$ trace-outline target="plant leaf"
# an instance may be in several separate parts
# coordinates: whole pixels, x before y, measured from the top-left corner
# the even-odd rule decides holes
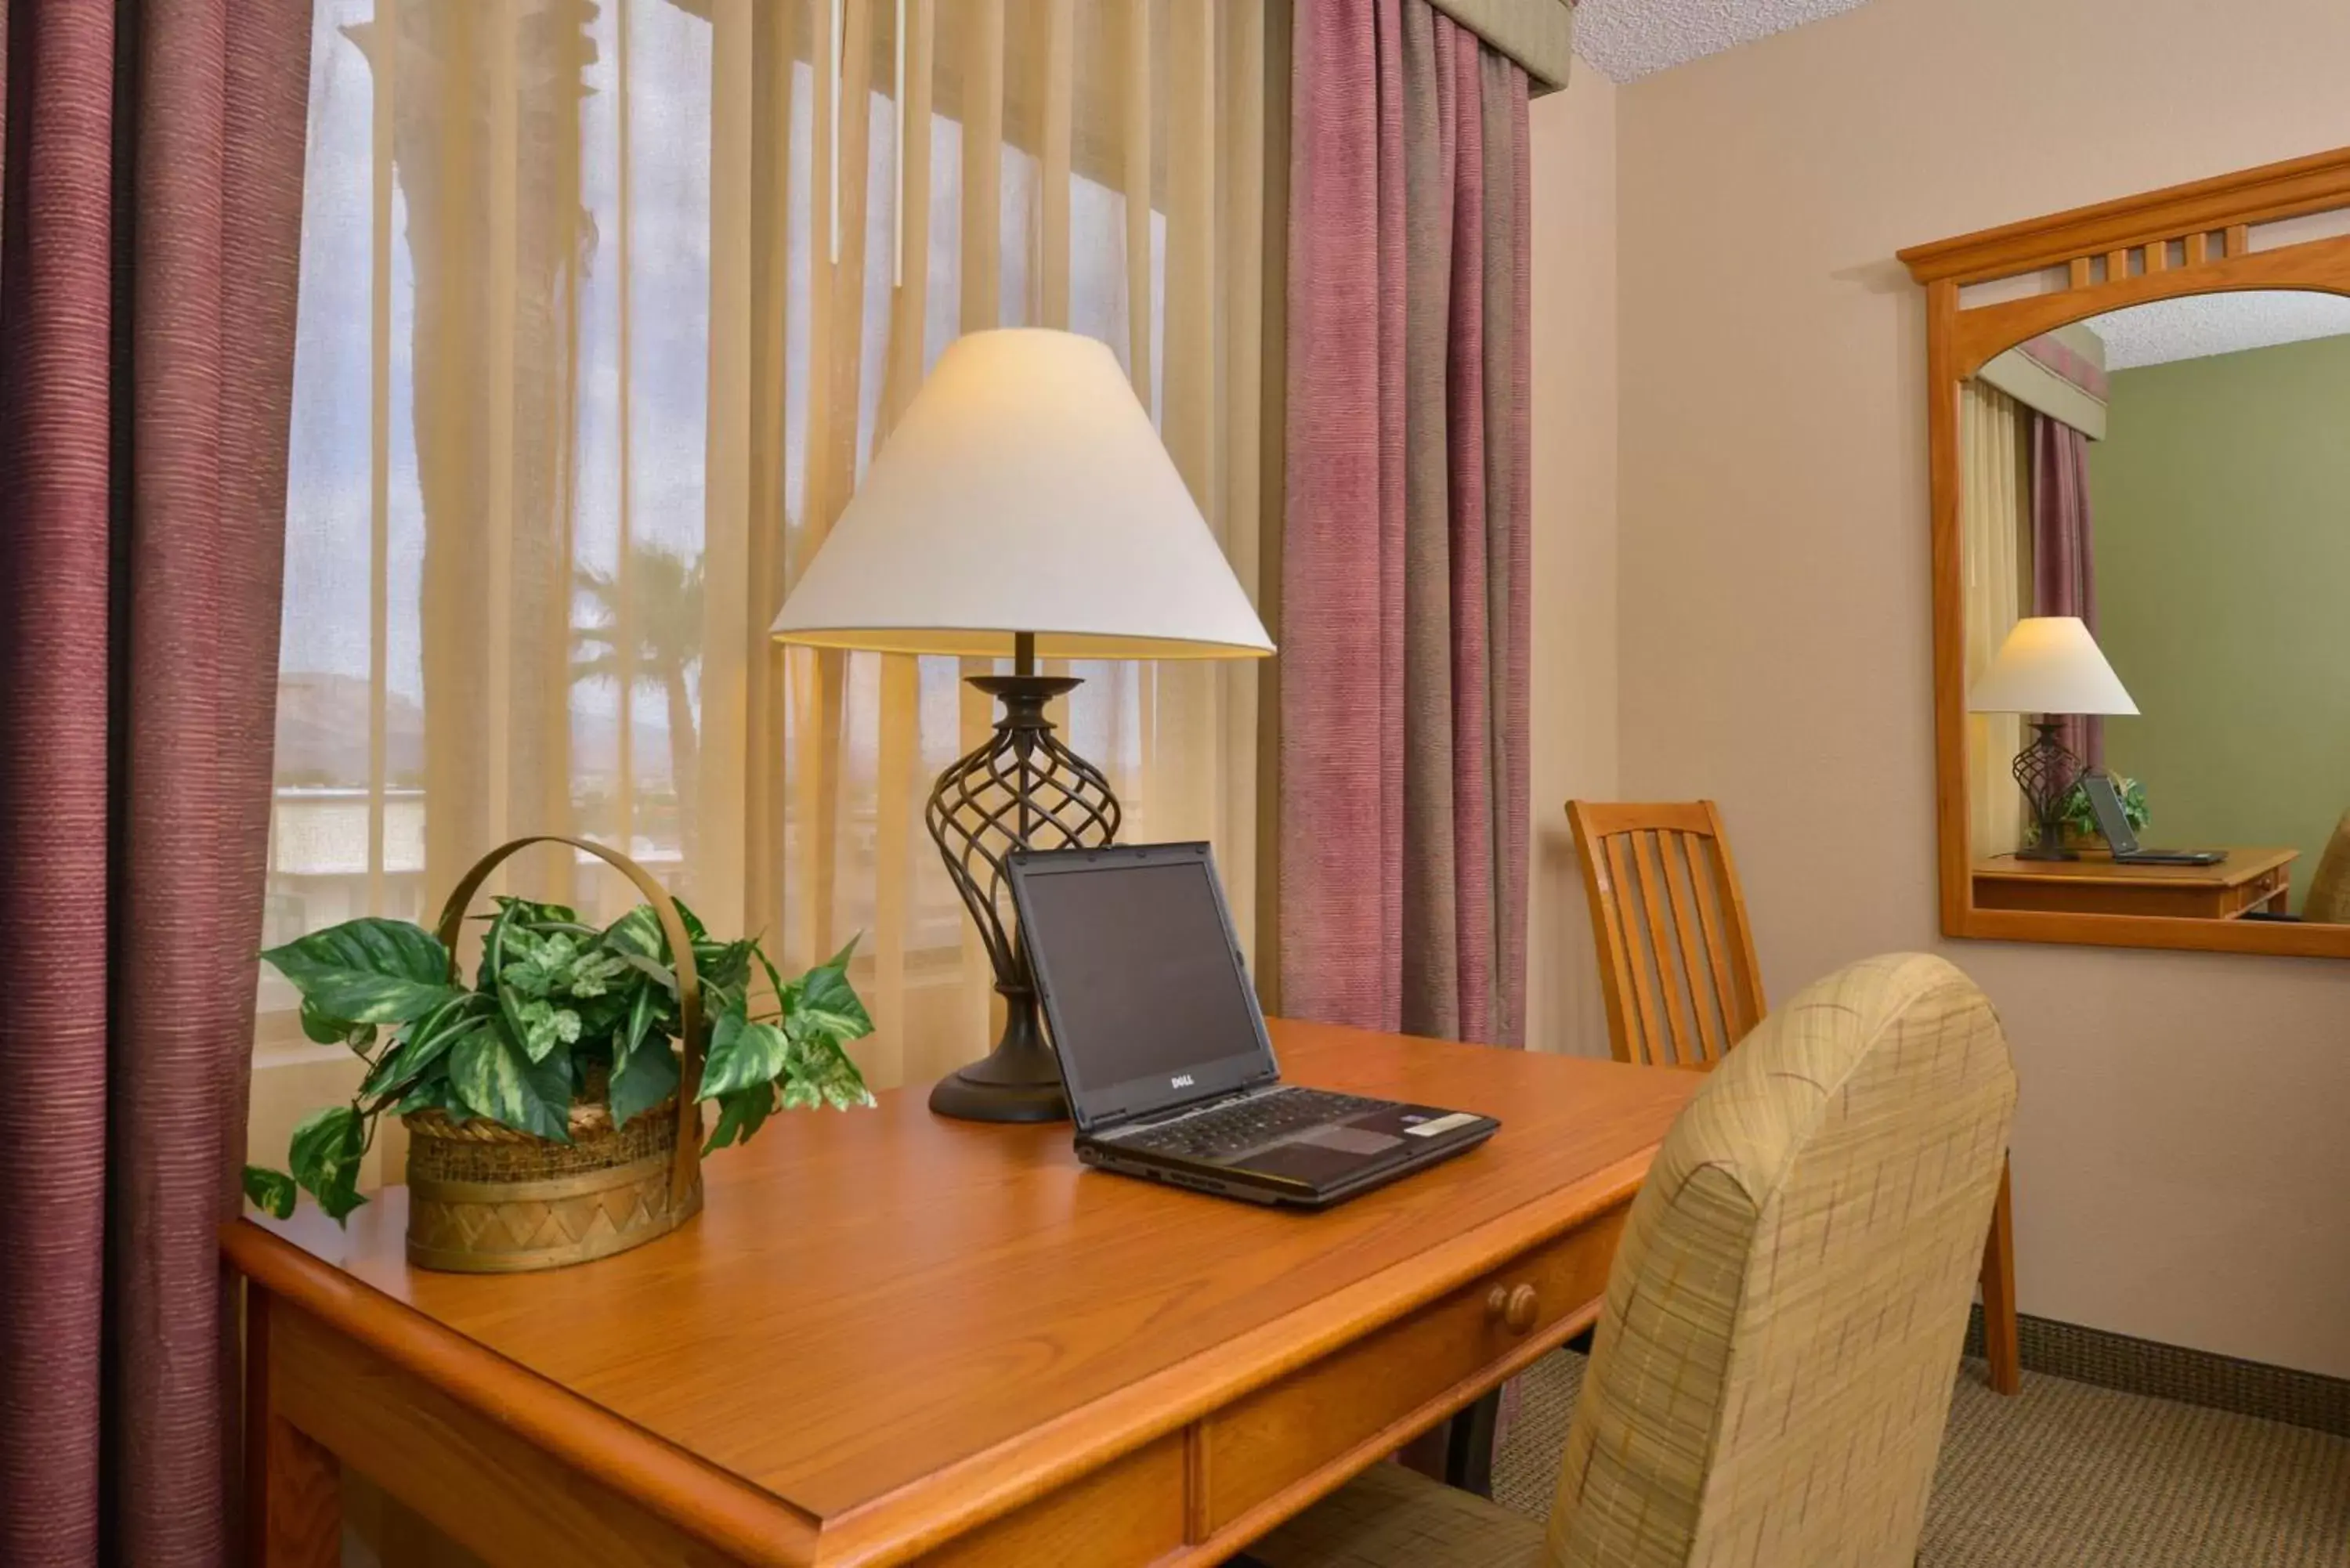
[[[744,989],[750,977],[754,945],[748,939],[730,943],[705,942],[697,940],[694,944],[694,957],[698,976],[706,990],[723,992],[739,992]]]
[[[720,1097],[721,1115],[702,1152],[706,1155],[721,1147],[749,1140],[775,1108],[775,1090],[774,1084],[763,1083],[730,1092]]]
[[[375,1061],[360,1085],[360,1097],[379,1093],[411,1075],[404,1063],[419,1044],[430,1044],[433,1038],[442,1032],[447,1023],[460,1012],[467,999],[463,994],[454,996],[420,1018],[402,1026],[386,1051]]]
[[[355,1051],[362,1052],[374,1044],[377,1036],[377,1026],[372,1023],[359,1023],[330,1016],[318,1010],[315,1002],[306,995],[299,1007],[299,1023],[305,1036],[317,1044],[344,1045]]]
[[[564,928],[582,929],[577,911],[568,906],[537,901],[501,894],[493,899],[500,913],[511,912],[517,922],[535,928]]]
[[[472,1113],[556,1142],[568,1143],[567,1121],[569,1073],[567,1061],[534,1064],[515,1039],[503,1016],[458,1041],[450,1052],[450,1079]]]
[[[257,1208],[279,1220],[290,1219],[295,1209],[297,1190],[296,1182],[290,1175],[268,1168],[247,1165],[243,1169],[243,1185],[245,1195]]]
[[[827,963],[810,970],[802,981],[795,1006],[787,1013],[786,1024],[797,1034],[820,1033],[836,1041],[856,1040],[872,1033],[873,1023],[848,980],[847,971],[856,943],[855,939]]]
[[[624,1056],[635,1051],[648,1039],[660,1032],[668,1003],[661,994],[650,986],[639,987],[631,1001],[629,1014],[622,1032],[617,1056]]]
[[[879,1104],[863,1084],[860,1075],[854,1085],[834,1081],[826,1083],[821,1089],[827,1102],[833,1109],[845,1111],[853,1108],[869,1108]]]
[[[691,908],[681,898],[671,897],[671,901],[691,940],[698,944],[709,940],[709,932],[705,925]]]
[[[768,979],[778,1011],[788,1011],[790,992],[773,961],[769,959],[757,940],[754,939],[750,943],[750,951]]]
[[[632,952],[626,952],[616,955],[629,968],[673,995],[676,991],[676,982],[673,973],[664,962]]]
[[[309,934],[260,955],[295,985],[317,1016],[358,1023],[402,1023],[424,1014],[456,992],[448,981],[448,953],[434,935],[407,921],[370,918],[349,921]]]
[[[441,1017],[441,1022],[426,1035],[413,1036],[409,1044],[405,1072],[409,1075],[423,1073],[468,1033],[487,1026],[495,1013],[488,1000],[473,993],[462,999],[456,1010]]]
[[[339,1226],[346,1224],[348,1214],[369,1200],[357,1190],[359,1162],[355,1159],[342,1168],[337,1180],[325,1191],[315,1194],[322,1208]]]
[[[362,1097],[400,1090],[437,1065],[451,1048],[466,1034],[487,1025],[487,1016],[479,1013],[468,1016],[454,1011],[436,1011],[427,1021],[441,1020],[427,1031],[419,1025],[411,1025],[411,1037],[397,1044],[380,1058],[360,1087]],[[445,1068],[437,1076],[445,1077]]]
[[[623,1037],[634,994],[649,988],[631,977],[627,985],[618,992],[578,1000],[572,1007],[579,1018],[580,1038],[577,1044],[592,1047],[600,1044],[611,1047]]]
[[[469,1116],[471,1111],[446,1075],[419,1081],[413,1085],[404,1097],[390,1108],[390,1115],[403,1116],[427,1109],[436,1109],[461,1119]]]
[[[680,1079],[680,1067],[665,1036],[656,1035],[630,1047],[616,1062],[608,1081],[608,1102],[614,1125],[621,1127],[677,1092]]]
[[[504,982],[507,940],[518,917],[516,904],[504,900],[486,934],[476,984],[477,991],[494,995],[501,1011],[507,1032],[515,1043],[526,1043],[530,1037],[530,1024],[522,1009],[522,999]]]
[[[739,999],[717,1019],[699,1087],[701,1099],[716,1098],[755,1085],[770,1085],[785,1072],[789,1055],[785,1033],[773,1023],[749,1022]]]
[[[501,986],[528,999],[550,998],[562,986],[577,957],[577,947],[568,936],[543,935],[523,928],[506,930],[498,978]]]
[[[627,974],[629,967],[623,955],[589,950],[578,952],[570,968],[565,986],[572,997],[582,999],[598,997],[607,993]]]
[[[509,1025],[519,1024],[518,1033],[525,1054],[533,1063],[545,1062],[559,1044],[575,1044],[579,1039],[582,1024],[576,1011],[557,1007],[548,1000],[532,1000],[516,1005],[509,1002],[504,1009]]]
[[[536,1093],[545,1103],[555,1107],[563,1136],[556,1141],[568,1142],[568,1109],[573,1100],[577,1083],[572,1060],[567,1053],[556,1053],[541,1063],[533,1064],[525,1071]]]
[[[839,1110],[877,1104],[856,1064],[837,1041],[819,1035],[803,1042],[801,1058],[794,1076],[809,1084],[820,1094],[824,1101]]]
[[[322,1209],[340,1224],[352,1210],[365,1201],[357,1192],[358,1171],[366,1143],[366,1120],[354,1106],[335,1106],[315,1112],[297,1125],[291,1138],[289,1159],[293,1179],[318,1201]]]
[[[712,985],[702,980],[702,1018],[722,1018],[728,1013],[750,1013],[750,997],[745,997],[740,985]]]
[[[655,911],[650,905],[639,904],[613,922],[601,936],[605,949],[622,955],[633,955],[665,965],[669,955],[668,945]]]

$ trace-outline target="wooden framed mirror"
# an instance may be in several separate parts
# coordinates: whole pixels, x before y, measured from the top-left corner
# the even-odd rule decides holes
[[[1899,255],[1927,294],[1939,907],[1946,935],[2007,940],[2350,958],[2350,148],[1913,247]]]

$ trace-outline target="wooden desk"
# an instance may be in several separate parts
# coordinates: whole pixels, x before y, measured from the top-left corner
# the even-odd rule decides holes
[[[2291,864],[2299,855],[2295,848],[2230,847],[2226,860],[2212,866],[2116,864],[2108,852],[2085,850],[2075,861],[2029,861],[2008,855],[1975,862],[1972,876],[1974,904],[1978,909],[2083,914],[2149,916],[2230,920],[2252,910],[2287,912]]]
[[[889,1093],[876,1113],[786,1117],[706,1166],[707,1206],[698,1221],[639,1250],[568,1271],[506,1277],[432,1274],[403,1262],[404,1189],[390,1189],[340,1232],[315,1211],[225,1228],[225,1253],[248,1283],[248,1448],[256,1561],[272,1568],[320,1568],[338,1562],[339,1459],[492,1564],[1211,1564],[1494,1386],[1595,1319],[1626,1207],[1698,1075],[1277,1023],[1284,1075],[1297,1082],[1490,1112],[1505,1125],[1484,1148],[1318,1216],[1271,1210],[1079,1168],[1066,1127],[982,1127],[931,1117],[920,1089]],[[1488,1303],[1522,1285],[1534,1293],[1521,1332]]]

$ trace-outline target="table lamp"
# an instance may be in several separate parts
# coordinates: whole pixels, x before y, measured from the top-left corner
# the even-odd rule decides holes
[[[2064,803],[2086,766],[2057,736],[2063,715],[2133,715],[2139,711],[2080,618],[2074,617],[2036,617],[2021,618],[2004,639],[1990,668],[1970,692],[1969,709],[1978,712],[2009,712],[2033,715],[2036,736],[2016,756],[2012,772],[2030,807],[2036,826],[2035,844],[2017,848],[2018,858],[2045,860],[2075,859],[2076,853],[2062,846],[2062,817]]]
[[[925,808],[925,822],[984,943],[1007,1017],[992,1054],[938,1083],[929,1100],[934,1112],[981,1121],[1046,1121],[1067,1115],[1005,887],[1004,855],[1013,848],[1096,847],[1114,841],[1121,811],[1106,776],[1055,736],[1045,705],[1082,682],[1038,673],[1038,659],[1157,659],[1263,657],[1274,651],[1263,627],[1113,354],[1098,340],[1053,329],[1005,329],[969,334],[949,346],[901,418],[772,626],[776,640],[817,648],[1014,659],[1013,674],[972,677],[972,685],[1003,703],[992,738],[942,771]]]

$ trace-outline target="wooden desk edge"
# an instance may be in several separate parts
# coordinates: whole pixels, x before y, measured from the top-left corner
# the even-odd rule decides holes
[[[1516,1256],[1630,1203],[1657,1151],[1653,1145],[1565,1188],[1504,1212],[1405,1265],[1394,1265],[1215,1349],[1197,1355],[838,1515],[824,1530],[823,1568],[884,1568],[904,1563],[1248,1395],[1433,1301]],[[1596,1310],[1520,1348],[1496,1373],[1495,1384],[1590,1324]],[[1471,1388],[1457,1403],[1464,1405],[1483,1390]],[[1322,1485],[1325,1492],[1346,1478],[1339,1474]],[[1292,1502],[1300,1508],[1319,1491]]]
[[[826,1521],[511,1360],[242,1218],[221,1230],[227,1261],[255,1284],[371,1348],[452,1397],[512,1428],[539,1448],[693,1537],[760,1568],[888,1568],[934,1549],[1188,1424],[1437,1299],[1513,1257],[1629,1203],[1654,1158],[1653,1145],[1573,1184],[1503,1213],[1404,1265],[1394,1265],[1209,1352],[1196,1355]],[[1251,1534],[1339,1484],[1344,1472],[1312,1478],[1252,1513]],[[1584,1314],[1496,1366],[1498,1381],[1589,1322]]]
[[[1976,860],[1971,867],[1972,877],[2018,881],[2057,882],[2086,886],[2140,888],[2148,884],[2220,887],[2236,886],[2293,863],[2301,854],[2295,847],[2230,847],[2228,860],[2199,866],[2166,862],[2116,863],[2106,855],[2086,855],[2075,861],[2038,861],[2020,859],[2012,852]]]
[[[761,1568],[805,1568],[815,1562],[819,1521],[790,1504],[430,1318],[244,1218],[221,1228],[223,1254],[249,1282],[372,1349],[394,1365],[527,1438],[531,1443],[695,1539]]]

